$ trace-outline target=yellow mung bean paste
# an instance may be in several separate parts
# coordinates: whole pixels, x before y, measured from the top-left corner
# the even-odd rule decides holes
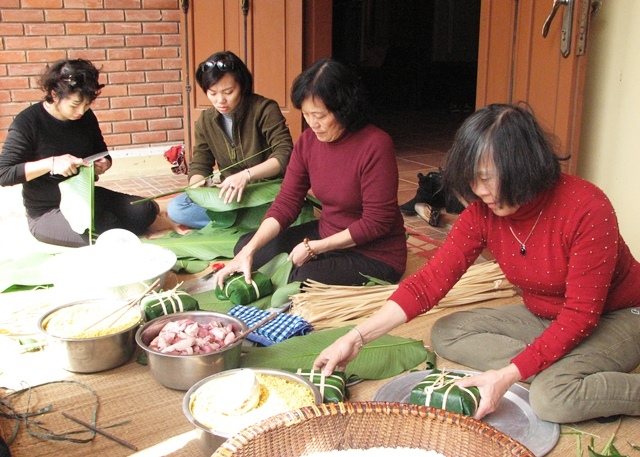
[[[244,397],[247,393],[241,392],[233,392],[233,387],[224,382],[224,377],[206,383],[196,390],[190,398],[190,407],[192,415],[196,420],[216,433],[227,436],[235,433],[246,427],[279,413],[315,404],[315,399],[310,388],[296,381],[275,375],[255,373],[260,385],[260,398],[257,405],[248,412],[238,415],[228,415],[220,412],[215,404],[222,395],[240,395]]]

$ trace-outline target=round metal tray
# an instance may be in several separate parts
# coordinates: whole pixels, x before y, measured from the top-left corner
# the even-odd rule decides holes
[[[525,446],[538,457],[546,455],[556,444],[560,435],[560,428],[558,424],[541,420],[535,414],[529,405],[529,390],[518,384],[514,384],[505,395],[499,405],[497,410],[483,418],[484,421],[516,440]],[[407,373],[392,380],[380,388],[373,397],[373,401],[381,401],[410,403],[410,392],[431,370]],[[478,372],[462,370],[446,370],[451,372],[469,374],[479,374]]]

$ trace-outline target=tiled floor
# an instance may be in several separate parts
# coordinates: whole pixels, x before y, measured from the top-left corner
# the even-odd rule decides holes
[[[464,113],[416,111],[412,112],[392,113],[379,118],[377,124],[391,134],[396,147],[400,181],[398,196],[399,203],[402,204],[415,196],[418,181],[417,172],[425,174],[431,171],[437,171],[457,129],[464,117]],[[186,184],[186,178],[182,175],[173,175],[167,166],[167,174],[159,176],[140,177],[121,180],[104,180],[101,185],[117,190],[147,197],[183,188]],[[443,240],[456,217],[445,213],[441,218],[439,227],[432,227],[418,216],[405,216],[405,226],[416,233],[428,235],[439,240]]]

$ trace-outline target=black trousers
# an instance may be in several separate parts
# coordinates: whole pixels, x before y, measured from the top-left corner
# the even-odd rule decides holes
[[[293,269],[289,278],[289,282],[300,281],[311,279],[325,284],[338,285],[362,285],[368,282],[366,275],[392,283],[398,282],[401,275],[390,266],[383,262],[369,257],[349,249],[328,252],[318,255],[317,259],[311,259],[301,266]],[[320,239],[317,221],[312,221],[307,223],[290,227],[282,232],[255,253],[254,257],[253,268],[258,269],[279,254],[284,252],[288,253],[306,238],[311,240]],[[248,243],[256,232],[252,232],[241,237],[234,249],[235,255]]]
[[[100,234],[110,229],[117,228],[125,229],[141,236],[154,221],[158,213],[158,208],[156,203],[152,201],[146,201],[132,205],[131,202],[142,199],[139,197],[117,192],[96,185],[94,193],[94,221],[96,233]],[[37,240],[45,243],[70,247],[77,247],[89,245],[89,233],[79,234],[74,231],[60,210],[56,208],[36,218],[28,218],[29,230]]]

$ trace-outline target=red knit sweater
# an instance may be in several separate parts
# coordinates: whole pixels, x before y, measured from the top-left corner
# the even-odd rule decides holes
[[[403,218],[399,210],[397,196],[399,178],[393,142],[387,133],[371,125],[357,132],[345,134],[335,142],[320,142],[310,128],[304,131],[294,147],[280,192],[265,217],[274,217],[285,230],[296,218],[310,188],[323,205],[318,226],[322,239],[347,229],[356,245],[353,250],[371,258],[384,262],[402,274],[406,268],[407,250]]]
[[[633,257],[619,232],[617,219],[611,204],[602,191],[592,184],[574,176],[563,174],[557,185],[509,216],[499,218],[481,201],[474,202],[459,217],[442,247],[420,271],[403,282],[390,298],[401,306],[409,319],[427,311],[438,303],[485,248],[493,254],[509,282],[522,289],[524,305],[534,314],[554,322],[530,345],[512,360],[518,368],[523,379],[538,373],[569,352],[595,328],[602,313],[640,305],[640,265]],[[520,245],[510,230],[510,226],[521,241],[526,239],[540,214],[540,220],[526,243],[526,255],[520,255]]]

